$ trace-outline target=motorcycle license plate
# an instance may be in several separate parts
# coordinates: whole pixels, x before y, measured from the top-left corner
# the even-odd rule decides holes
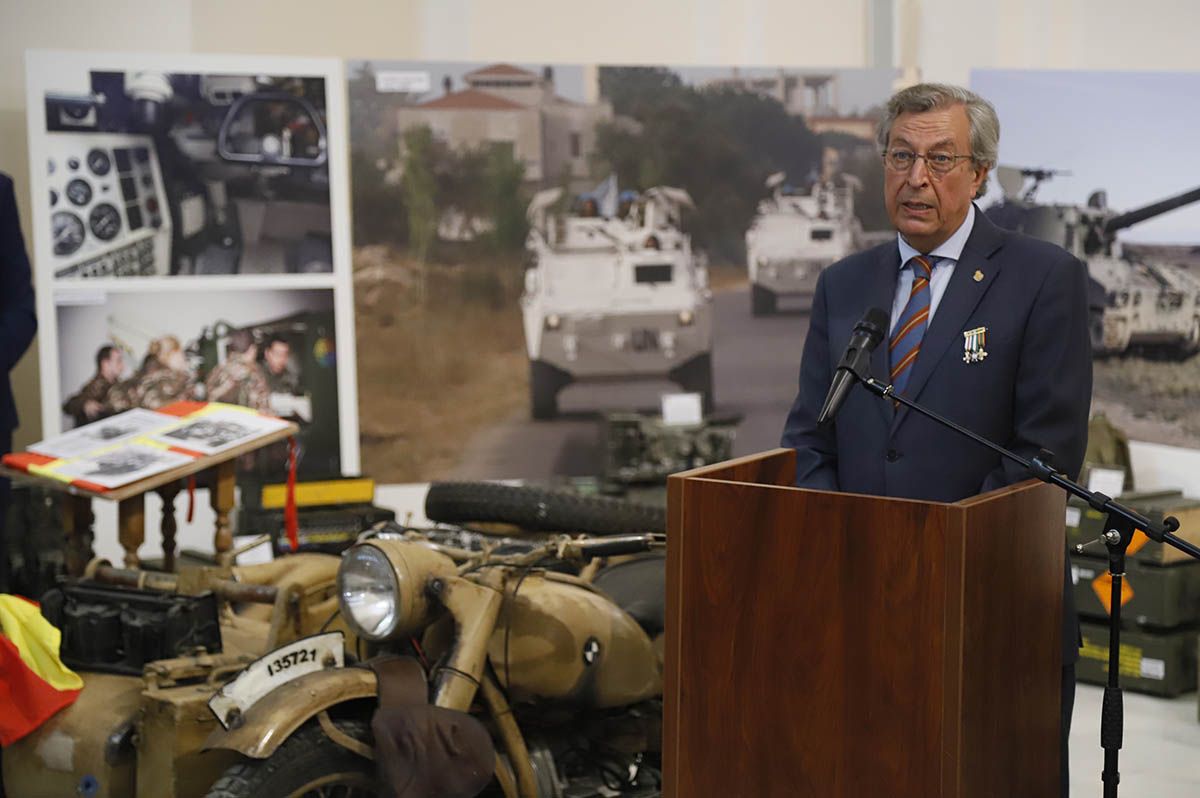
[[[227,730],[256,703],[273,690],[303,675],[333,667],[344,667],[344,640],[342,632],[330,632],[301,639],[276,649],[250,664],[232,680],[224,685],[208,702],[208,707]]]

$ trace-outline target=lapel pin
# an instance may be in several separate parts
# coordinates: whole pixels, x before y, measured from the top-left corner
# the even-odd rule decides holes
[[[984,278],[984,273],[977,269],[974,273],[973,278],[976,283],[981,282]]]
[[[982,326],[964,332],[964,349],[963,362],[968,363],[974,363],[982,361],[987,357],[986,344],[986,338],[987,328]]]

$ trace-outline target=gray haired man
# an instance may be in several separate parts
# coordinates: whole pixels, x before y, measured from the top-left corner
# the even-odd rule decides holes
[[[872,307],[892,310],[888,338],[873,352],[872,374],[888,379],[900,393],[1029,459],[1045,447],[1056,454],[1055,466],[1072,477],[1079,472],[1085,450],[1092,377],[1085,265],[1059,247],[997,228],[974,205],[997,158],[1000,122],[988,101],[961,87],[921,83],[892,96],[878,134],[885,171],[885,200],[897,239],[831,265],[819,277],[801,363],[798,394],[787,418],[781,444],[797,450],[797,486],[952,503],[1029,477],[986,449],[916,414],[859,390],[851,391],[833,425],[817,427],[816,419],[854,325]],[[1074,665],[1078,658],[1078,626],[1068,574],[1064,593],[1062,657],[1062,795],[1068,795],[1067,741],[1074,698]],[[986,340],[986,358],[969,348]]]

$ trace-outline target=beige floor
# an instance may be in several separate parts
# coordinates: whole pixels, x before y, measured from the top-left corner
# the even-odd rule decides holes
[[[1120,795],[1124,798],[1194,798],[1200,795],[1200,722],[1197,718],[1197,694],[1193,692],[1175,699],[1164,699],[1124,692],[1125,719],[1123,745],[1120,756]],[[1095,798],[1103,794],[1101,775],[1103,769],[1104,753],[1099,744],[1100,716],[1103,688],[1080,683],[1077,690],[1071,737],[1071,798]]]

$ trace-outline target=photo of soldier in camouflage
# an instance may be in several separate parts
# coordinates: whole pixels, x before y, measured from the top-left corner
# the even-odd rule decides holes
[[[266,378],[257,361],[258,348],[252,333],[247,328],[230,333],[225,345],[226,360],[211,370],[205,381],[207,400],[245,406],[260,412],[269,412],[269,390]]]
[[[269,389],[272,394],[289,394],[294,395],[299,393],[300,375],[294,368],[291,359],[291,347],[286,338],[279,335],[272,335],[266,342],[263,348],[262,360],[265,367],[265,375]]]
[[[179,339],[173,335],[165,335],[151,341],[139,368],[130,379],[116,384],[107,392],[106,401],[111,412],[119,412],[137,407],[148,409],[156,409],[177,401],[196,399],[195,381]]]
[[[340,425],[332,291],[327,289],[289,289],[281,290],[170,293],[152,292],[110,292],[103,304],[59,305],[60,385],[74,391],[64,399],[62,429],[67,430],[92,420],[85,414],[90,409],[99,418],[133,408],[157,409],[177,401],[205,401],[232,404],[300,423],[300,473],[323,477],[340,473]],[[239,470],[282,473],[287,461],[286,445],[279,445]],[[104,342],[99,351],[74,350],[64,344],[69,341]],[[120,375],[125,363],[138,363],[132,374]]]
[[[95,357],[96,371],[78,392],[64,402],[62,408],[64,413],[72,417],[77,427],[113,414],[114,412],[108,401],[108,393],[121,378],[125,370],[125,359],[121,349],[110,344],[105,344],[98,349]]]

